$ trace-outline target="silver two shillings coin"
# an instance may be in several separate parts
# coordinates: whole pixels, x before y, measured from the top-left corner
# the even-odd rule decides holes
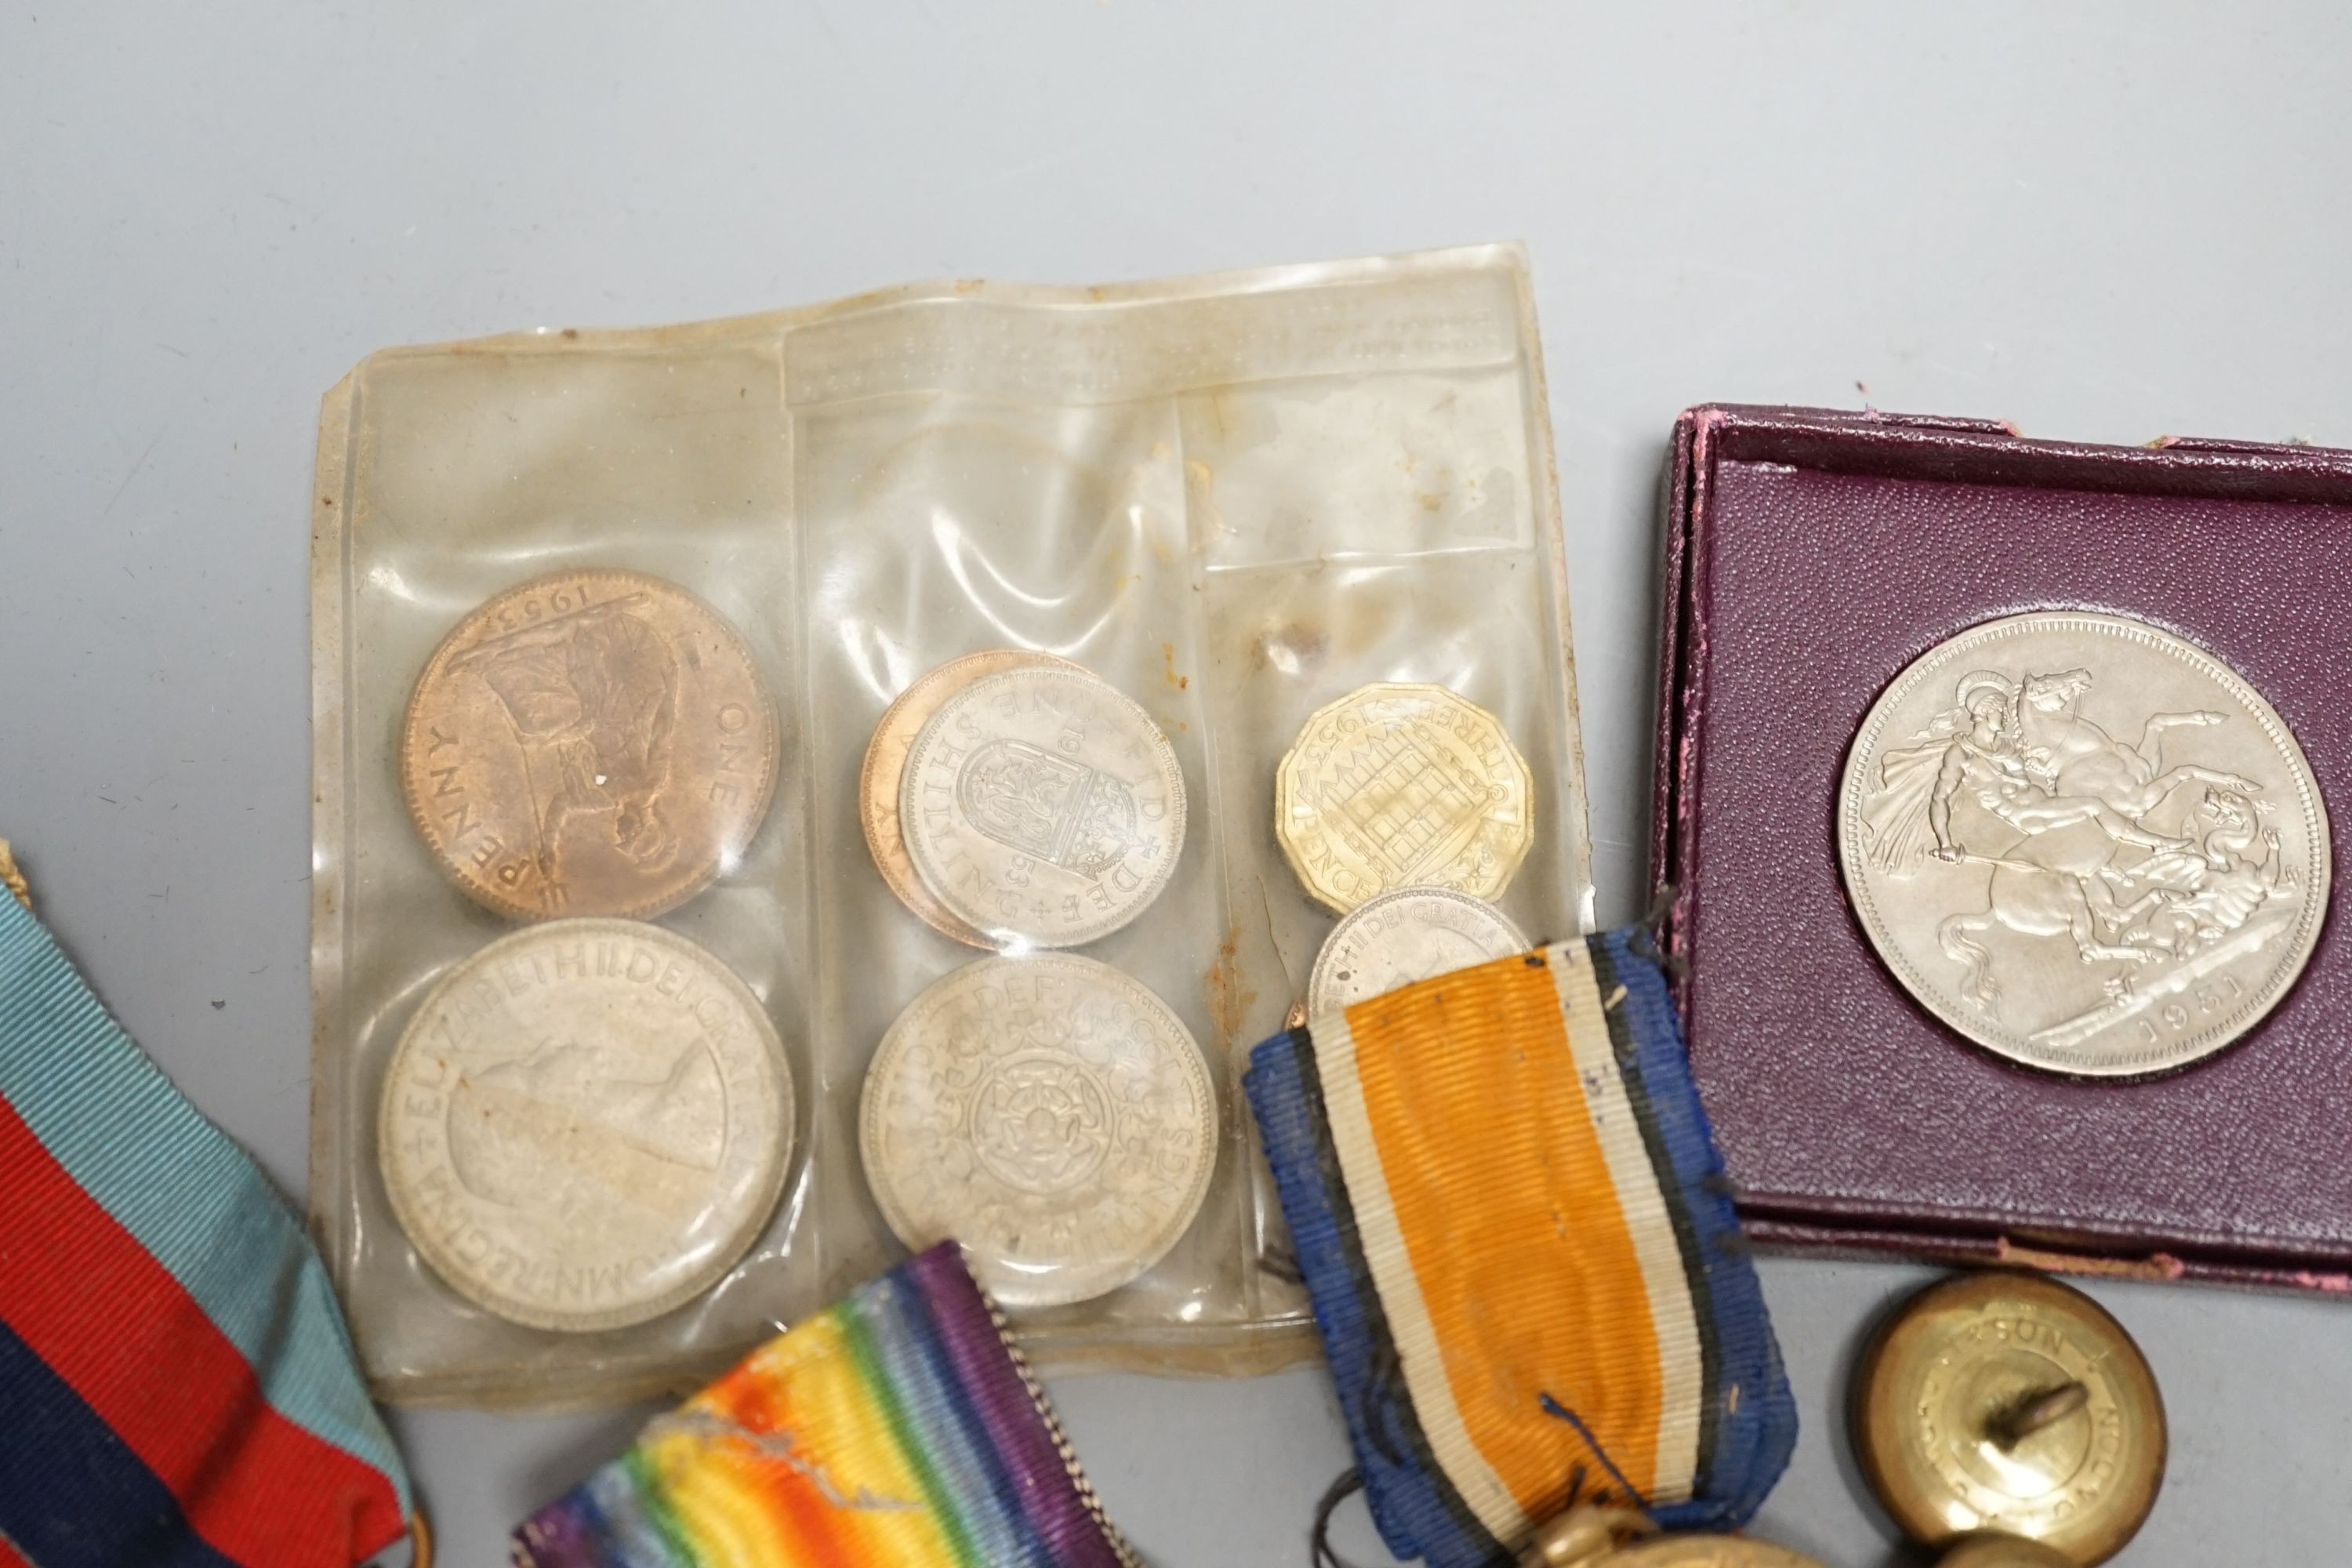
[[[985,959],[950,973],[919,996],[887,1032],[864,1083],[860,1144],[869,1184],[892,1230],[912,1249],[951,1237],[962,1242],[977,1280],[1007,1307],[1035,1308],[1084,1300],[1116,1289],[1147,1271],[1176,1245],[1202,1203],[1219,1142],[1216,1100],[1200,1048],[1177,1016],[1148,988],[1108,965],[1074,954]]]
[[[999,948],[1066,948],[1096,941],[1132,921],[1164,889],[1182,851],[1187,800],[1181,771],[1167,738],[1138,703],[1083,669],[1047,667],[1014,669],[977,680],[950,696],[924,726],[908,755],[901,780],[900,828],[918,874],[942,904]]]
[[[1529,944],[1521,931],[1496,908],[1480,900],[1445,889],[1407,888],[1373,898],[1342,919],[1326,940],[1310,973],[1307,1001],[1309,1016],[1320,1016],[1415,982],[1525,951]]]
[[[1889,969],[1926,1008],[1972,1042],[2021,1064],[2077,1076],[2128,1076],[2183,1068],[2243,1037],[2289,991],[2313,950],[2325,916],[2331,867],[2328,822],[2311,767],[2276,710],[2228,665],[2181,637],[2138,620],[2085,613],[2035,613],[1987,621],[1955,637],[1904,668],[1867,713],[1848,755],[1836,821],[1844,880],[1864,931]]]

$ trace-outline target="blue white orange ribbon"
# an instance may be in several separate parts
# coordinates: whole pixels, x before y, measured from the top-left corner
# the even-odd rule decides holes
[[[402,1535],[410,1509],[402,1467],[360,1381],[325,1274],[300,1227],[253,1161],[191,1106],[103,1009],[40,923],[14,899],[0,896],[0,1568],[113,1568],[131,1563],[196,1568],[315,1568],[360,1563]]]
[[[1444,1568],[1505,1563],[1537,1524],[1577,1500],[1633,1503],[1667,1528],[1732,1529],[1748,1520],[1786,1463],[1795,1436],[1795,1411],[1757,1281],[1738,1233],[1664,982],[1638,932],[1575,940],[1419,983],[1288,1031],[1256,1047],[1246,1081],[1334,1373],[1376,1524],[1392,1552]]]

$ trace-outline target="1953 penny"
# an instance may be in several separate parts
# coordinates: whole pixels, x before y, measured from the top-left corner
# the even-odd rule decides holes
[[[571,915],[653,916],[682,903],[735,864],[765,816],[778,770],[780,742],[774,705],[748,646],[709,605],[676,585],[638,573],[596,570],[553,574],[511,588],[483,605],[452,629],[418,675],[399,738],[399,777],[415,824],[437,862],[465,892],[498,912],[523,920]]]

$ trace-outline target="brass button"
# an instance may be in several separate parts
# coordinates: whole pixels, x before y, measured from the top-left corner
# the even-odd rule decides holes
[[[1519,1558],[1520,1568],[1823,1568],[1816,1560],[1762,1542],[1726,1535],[1657,1535],[1655,1525],[1638,1510],[1583,1505],[1543,1523]]]
[[[1958,1539],[1937,1561],[1935,1568],[2074,1568],[2074,1560],[2052,1547],[2017,1536],[1981,1532]]]
[[[1761,1541],[1742,1537],[1717,1535],[1666,1536],[1629,1547],[1600,1561],[1594,1568],[1824,1568],[1814,1558]]]
[[[1654,1534],[1657,1527],[1645,1515],[1633,1509],[1580,1505],[1542,1523],[1519,1556],[1520,1568],[1570,1568],[1607,1559],[1621,1542]]]
[[[1958,1277],[1923,1290],[1882,1330],[1866,1353],[1855,1384],[1854,1426],[1859,1460],[1880,1500],[1906,1533],[1925,1544],[1942,1545],[1976,1531],[1995,1532],[2042,1542],[2075,1565],[2103,1563],[2132,1538],[2153,1506],[2166,1462],[2166,1426],[2160,1396],[2145,1359],[2123,1327],[2083,1293],[2042,1276],[1994,1270]],[[1998,1556],[1959,1562],[2009,1563]]]

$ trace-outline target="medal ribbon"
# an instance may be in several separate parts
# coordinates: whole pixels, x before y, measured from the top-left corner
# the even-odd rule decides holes
[[[1537,1524],[1577,1502],[1634,1505],[1666,1529],[1731,1530],[1749,1518],[1786,1463],[1795,1438],[1795,1407],[1685,1058],[1677,1019],[1644,931],[1580,938],[1415,984],[1275,1037],[1256,1047],[1245,1079],[1339,1390],[1376,1526],[1393,1552],[1445,1568],[1508,1563]]]
[[[1106,1519],[1034,1382],[1007,1340],[994,1307],[973,1281],[954,1242],[929,1249],[768,1343],[677,1410],[652,1422],[626,1453],[524,1522],[515,1534],[516,1568],[1136,1568],[1134,1559]]]
[[[362,1385],[326,1276],[299,1224],[251,1159],[188,1102],[102,1007],[43,926],[17,900],[0,896],[0,1567],[312,1568],[360,1563],[404,1533],[410,1503],[401,1463]]]

